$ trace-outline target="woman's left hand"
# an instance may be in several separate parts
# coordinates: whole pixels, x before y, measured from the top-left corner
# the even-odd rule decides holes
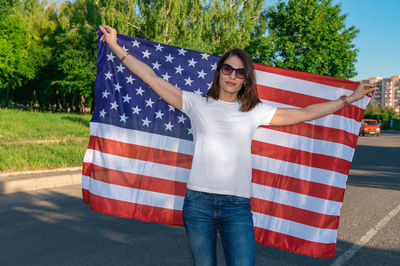
[[[372,95],[377,89],[375,85],[374,84],[364,83],[360,83],[354,92],[348,97],[350,97],[352,102],[356,101],[362,98],[367,95],[371,97],[372,97]]]

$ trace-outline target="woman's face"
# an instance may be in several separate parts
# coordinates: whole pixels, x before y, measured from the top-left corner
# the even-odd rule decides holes
[[[223,64],[229,65],[231,67],[238,70],[233,70],[228,67],[226,67],[224,72],[224,66],[221,68],[219,78],[220,93],[237,94],[240,90],[245,80],[246,79],[242,78],[244,75],[244,66],[240,58],[236,56],[230,56],[225,60]],[[231,70],[231,71],[230,75],[229,73],[228,75],[226,70]]]

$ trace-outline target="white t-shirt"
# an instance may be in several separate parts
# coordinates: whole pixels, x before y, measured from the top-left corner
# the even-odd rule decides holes
[[[203,97],[191,92],[183,91],[182,101],[183,105],[182,110],[190,119],[193,131],[194,151],[192,166],[189,179],[187,185],[188,189],[204,192],[227,195],[232,195],[250,198],[252,169],[251,164],[251,142],[254,131],[258,126],[269,124],[277,108],[268,105],[264,103],[260,103],[249,112],[243,112],[239,110],[241,105],[240,102],[226,102]]]

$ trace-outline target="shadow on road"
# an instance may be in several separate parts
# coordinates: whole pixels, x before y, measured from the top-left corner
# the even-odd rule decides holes
[[[400,190],[400,147],[375,146],[363,145],[357,145],[347,183],[348,185],[379,188]],[[375,139],[370,141],[376,141]]]
[[[105,215],[91,211],[76,194],[67,194],[61,190],[45,190],[34,193],[21,193],[5,196],[0,196],[0,247],[0,265],[138,265],[142,266],[151,265],[192,265],[190,252],[183,227],[175,227],[149,223]],[[256,265],[330,265],[335,259],[319,259],[294,254],[267,246],[256,245]],[[391,251],[368,248],[368,254],[373,254],[382,258],[382,265],[390,265],[400,257],[400,251]],[[337,257],[353,244],[346,242],[338,241],[337,250]],[[220,242],[218,248],[218,257],[219,265],[225,265]],[[72,189],[77,190],[75,185]]]

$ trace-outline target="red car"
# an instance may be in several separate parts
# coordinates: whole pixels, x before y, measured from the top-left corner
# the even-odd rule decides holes
[[[379,136],[381,131],[380,125],[379,124],[377,120],[369,119],[363,119],[361,123],[361,125],[359,135],[361,135],[363,136],[367,134]]]

